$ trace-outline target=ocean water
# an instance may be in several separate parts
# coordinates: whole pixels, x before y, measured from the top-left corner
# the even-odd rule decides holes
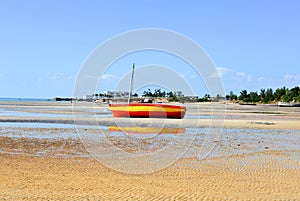
[[[16,102],[14,101],[25,102],[39,102],[52,101],[51,99],[47,98],[0,98],[0,101],[12,101]]]

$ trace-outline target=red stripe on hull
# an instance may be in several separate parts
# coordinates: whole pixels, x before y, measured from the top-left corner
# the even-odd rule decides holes
[[[152,112],[146,111],[121,111],[115,110],[113,111],[112,112],[114,117],[134,117],[147,118],[151,117],[160,118],[175,118],[180,119],[184,117],[185,113],[186,112],[162,112],[150,111]]]

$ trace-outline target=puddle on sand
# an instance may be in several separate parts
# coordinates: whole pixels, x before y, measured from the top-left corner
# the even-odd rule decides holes
[[[74,125],[66,124],[57,124],[37,123],[0,123],[0,136],[12,138],[30,138],[49,139],[53,139],[58,138],[56,139],[78,138]]]
[[[52,128],[75,128],[75,125],[73,124],[63,124],[45,123],[28,123],[10,122],[6,122],[4,123],[0,123],[0,128],[6,128],[10,127],[19,128]]]
[[[155,127],[152,134],[151,128],[129,128],[131,127],[113,129],[106,126],[88,126],[68,124],[34,123],[0,123],[0,136],[19,139],[21,138],[36,139],[50,139],[58,140],[62,139],[79,140],[83,139],[94,140],[96,144],[101,144],[103,139],[109,139],[112,144],[118,144],[123,148],[131,148],[140,147],[139,150],[146,149],[153,150],[158,148],[165,143],[173,143],[175,138],[180,139],[175,146],[185,146],[185,141],[192,140],[190,156],[196,156],[202,148],[210,147],[214,148],[210,156],[215,157],[227,155],[244,154],[270,150],[300,150],[300,130],[274,130],[252,129],[223,129],[222,133],[215,133],[206,128],[164,128],[160,130]]]
[[[5,116],[24,117],[74,117],[72,116],[79,117],[111,117],[112,115],[112,113],[108,110],[102,110],[96,111],[90,110],[77,113],[76,111],[73,115],[72,111],[68,111],[68,113],[64,113],[63,111],[58,113],[51,113],[51,110],[45,109],[41,110],[43,111],[42,113],[40,109],[36,112],[32,111],[27,111],[23,109],[22,111],[18,110],[4,108],[0,108],[0,116]],[[53,111],[55,111],[54,108]]]
[[[223,119],[224,117],[225,116],[219,115],[204,115],[190,114],[186,114],[184,118],[185,119]]]

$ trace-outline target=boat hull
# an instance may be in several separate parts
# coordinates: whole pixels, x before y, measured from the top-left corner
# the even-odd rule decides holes
[[[127,117],[148,118],[171,118],[180,119],[184,118],[184,116],[186,112],[186,107],[182,106],[163,104],[140,103],[131,103],[129,104],[110,104],[109,107],[114,117]]]
[[[278,102],[278,106],[281,107],[300,107],[300,103],[296,103],[282,102]]]

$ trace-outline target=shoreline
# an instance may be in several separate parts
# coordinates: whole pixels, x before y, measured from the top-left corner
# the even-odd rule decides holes
[[[213,119],[201,119],[203,120],[195,119],[181,120],[167,119],[163,119],[163,124],[161,119],[157,119],[149,121],[148,119],[138,118],[119,118],[116,120],[113,118],[87,118],[83,119],[63,118],[59,118],[29,117],[12,117],[0,117],[0,123],[38,123],[61,124],[68,124],[76,126],[76,125],[85,126],[116,126],[121,123],[122,124],[134,124],[137,126],[148,126],[156,128],[156,127],[175,128],[236,128],[255,129],[278,130],[300,130],[300,125],[298,120],[270,120],[258,119],[249,120],[227,119],[224,120],[220,119],[217,120]]]
[[[184,119],[170,119],[148,118],[113,118],[107,104],[103,104],[83,102],[72,103],[64,102],[13,102],[0,102],[0,123],[10,122],[23,123],[42,123],[65,124],[91,125],[110,126],[114,126],[118,123],[127,124],[134,124],[142,126],[159,127],[163,126],[168,127],[197,128],[209,127],[216,128],[238,128],[282,130],[296,129],[300,129],[300,108],[286,108],[262,105],[252,106],[246,105],[211,103],[213,104],[203,103],[198,103],[186,104],[187,112]]]

